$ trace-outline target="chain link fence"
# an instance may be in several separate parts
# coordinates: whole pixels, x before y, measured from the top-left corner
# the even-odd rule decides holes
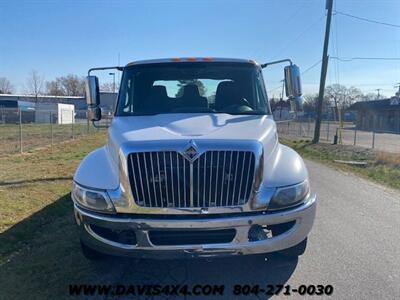
[[[52,146],[57,143],[78,138],[101,130],[92,125],[87,119],[87,110],[24,110],[17,108],[0,108],[0,155],[6,155],[16,153],[22,153],[38,148]],[[111,122],[112,116],[111,112],[103,112],[103,118],[99,125],[107,125]]]
[[[320,142],[335,143],[346,145],[350,145],[374,149],[381,151],[393,153],[400,153],[400,132],[374,130],[370,131],[358,130],[353,123],[344,123],[341,127],[339,122],[331,121],[323,121],[321,125],[320,136]],[[292,120],[286,121],[277,121],[278,132],[280,136],[292,139],[312,139],[314,136],[315,121],[310,119],[305,121]]]
[[[77,138],[96,132],[100,129],[93,126],[87,119],[87,110],[24,110],[16,108],[0,108],[0,155],[5,155],[15,153],[23,153],[37,148],[51,146],[60,142]],[[342,128],[338,122],[332,121],[323,121],[321,125],[320,142],[334,143],[336,138],[338,144],[351,145],[375,149],[381,151],[395,153],[400,153],[400,132],[384,132],[376,130],[368,131],[358,130],[353,123],[343,123]],[[310,119],[299,121],[300,120],[277,121],[278,132],[280,136],[293,139],[312,139],[314,135],[315,120]],[[102,111],[102,120],[98,122],[101,127],[106,127],[111,123],[113,113],[109,111]]]

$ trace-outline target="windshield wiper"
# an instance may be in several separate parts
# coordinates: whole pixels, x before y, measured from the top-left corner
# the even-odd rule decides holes
[[[136,113],[131,113],[124,116],[151,116],[161,114],[161,112],[138,112]]]
[[[263,111],[247,111],[245,112],[222,112],[220,113],[224,113],[232,115],[267,115],[269,114]]]

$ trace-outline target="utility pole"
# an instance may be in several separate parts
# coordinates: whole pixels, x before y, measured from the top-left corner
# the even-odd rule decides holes
[[[320,138],[320,131],[322,115],[322,108],[324,96],[325,85],[329,58],[328,54],[328,50],[330,30],[332,14],[333,4],[333,0],[326,0],[327,17],[325,35],[323,52],[322,59],[321,74],[320,79],[319,94],[317,106],[317,112],[315,128],[314,134],[313,143],[318,143]]]
[[[376,88],[377,94],[377,100],[381,99],[380,98],[380,90],[381,90],[379,87],[377,90]]]

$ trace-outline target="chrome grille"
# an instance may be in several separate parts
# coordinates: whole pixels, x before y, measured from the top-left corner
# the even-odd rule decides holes
[[[179,208],[202,207],[218,207],[243,205],[248,201],[252,188],[255,170],[255,160],[254,153],[250,151],[208,151],[200,155],[192,164],[178,152],[173,151],[157,152],[141,152],[128,154],[128,170],[133,196],[137,205],[145,207],[170,207]]]

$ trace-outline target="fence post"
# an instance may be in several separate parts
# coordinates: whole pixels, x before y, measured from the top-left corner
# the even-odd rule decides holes
[[[309,138],[310,134],[310,117],[309,115],[308,122],[308,130],[307,135]]]
[[[355,146],[356,145],[357,133],[357,127],[355,127],[354,130],[354,141],[353,145]]]
[[[299,133],[298,131],[300,138],[302,135],[302,123],[301,122],[297,123],[299,124]]]
[[[71,116],[71,138],[74,139],[74,115],[72,111]]]
[[[372,135],[373,133],[372,138],[372,149],[374,149],[375,145],[375,130],[373,130]]]
[[[51,110],[50,112],[50,123],[51,139],[51,148],[53,148],[53,141],[54,143],[53,138],[54,140],[53,133],[53,115]]]
[[[20,149],[20,153],[23,153],[23,143],[22,139],[23,141],[22,132],[22,113],[21,109],[17,109],[19,110],[19,133]]]
[[[327,127],[327,141],[329,141],[329,137],[330,123],[329,119],[328,118]]]
[[[288,133],[286,134],[290,135],[290,121],[288,121]]]
[[[375,137],[376,121],[376,117],[374,114],[373,118],[373,122],[372,135],[373,135],[372,138],[372,149],[376,148],[375,147]]]
[[[87,121],[87,133],[89,134],[90,129],[90,125],[88,116],[86,117]]]
[[[338,128],[336,128],[336,134],[334,135],[334,139],[333,144],[336,145],[338,144]]]

